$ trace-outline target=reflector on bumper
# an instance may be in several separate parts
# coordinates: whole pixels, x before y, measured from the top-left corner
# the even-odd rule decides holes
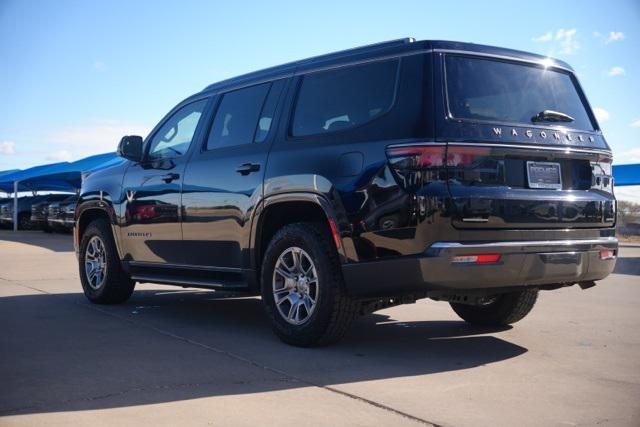
[[[478,264],[496,263],[500,261],[501,255],[499,254],[479,254],[475,255],[466,255],[454,256],[452,259],[452,263]]]

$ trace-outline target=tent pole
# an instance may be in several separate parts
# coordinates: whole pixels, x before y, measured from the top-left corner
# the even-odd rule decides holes
[[[13,230],[14,232],[18,230],[18,191],[19,181],[14,181],[13,185],[14,189],[14,193],[13,214]]]

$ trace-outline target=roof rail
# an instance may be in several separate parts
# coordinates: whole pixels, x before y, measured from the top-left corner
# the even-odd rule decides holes
[[[386,48],[402,45],[415,42],[414,37],[408,37],[366,45],[330,53],[320,55],[308,58],[298,61],[301,64],[305,64],[309,62],[313,62],[320,59],[340,57],[344,55],[349,55],[359,53],[364,53]]]
[[[393,47],[415,42],[415,39],[411,37],[404,38],[381,42],[320,55],[279,65],[256,71],[234,77],[211,84],[204,89],[204,91],[223,86],[248,80],[257,76],[267,73],[274,73],[279,71],[286,72],[284,71],[293,72],[298,66],[328,59],[335,59],[354,54],[372,52],[381,49]]]

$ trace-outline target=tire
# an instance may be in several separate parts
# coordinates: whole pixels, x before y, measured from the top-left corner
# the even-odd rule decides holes
[[[522,291],[506,293],[497,295],[493,301],[483,305],[472,305],[456,303],[449,303],[458,316],[467,322],[473,324],[488,326],[502,326],[515,323],[523,319],[532,309],[537,299],[538,293],[538,289],[527,289]]]
[[[117,304],[126,301],[132,294],[135,284],[122,268],[121,262],[118,256],[110,225],[106,219],[98,219],[91,222],[87,227],[81,238],[80,246],[79,269],[80,278],[85,296],[92,302],[98,304]],[[93,261],[94,267],[100,266],[102,275],[95,274],[91,277],[86,267],[86,260]],[[103,246],[104,258],[97,255],[101,252],[95,248]]]
[[[261,272],[261,291],[264,308],[276,335],[284,342],[295,346],[308,347],[328,345],[342,338],[359,311],[359,304],[346,294],[337,253],[328,233],[317,223],[295,223],[283,227],[272,238],[264,254]],[[297,254],[303,269],[307,269],[309,273],[300,275],[302,283],[292,278],[286,279],[279,273],[275,273],[276,265],[290,276],[295,269],[289,270],[283,263],[294,266],[293,257]],[[298,303],[298,310],[290,320],[285,319],[285,314],[290,313],[294,298]],[[310,303],[311,310],[307,310],[307,302],[314,300],[316,304]],[[286,286],[295,284],[294,289],[286,290]],[[277,297],[275,289],[281,286]],[[301,292],[297,287],[302,286]],[[279,304],[275,304],[278,297]]]

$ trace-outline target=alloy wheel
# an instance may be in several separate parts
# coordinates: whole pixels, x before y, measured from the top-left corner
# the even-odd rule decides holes
[[[95,290],[99,289],[104,283],[106,275],[106,252],[104,243],[99,236],[93,236],[88,243],[85,252],[85,274],[90,287]]]
[[[289,247],[279,256],[274,268],[272,286],[275,304],[279,313],[286,322],[295,325],[300,325],[306,322],[314,312],[318,299],[319,292],[318,279],[316,268],[310,256],[302,249],[298,247]]]

